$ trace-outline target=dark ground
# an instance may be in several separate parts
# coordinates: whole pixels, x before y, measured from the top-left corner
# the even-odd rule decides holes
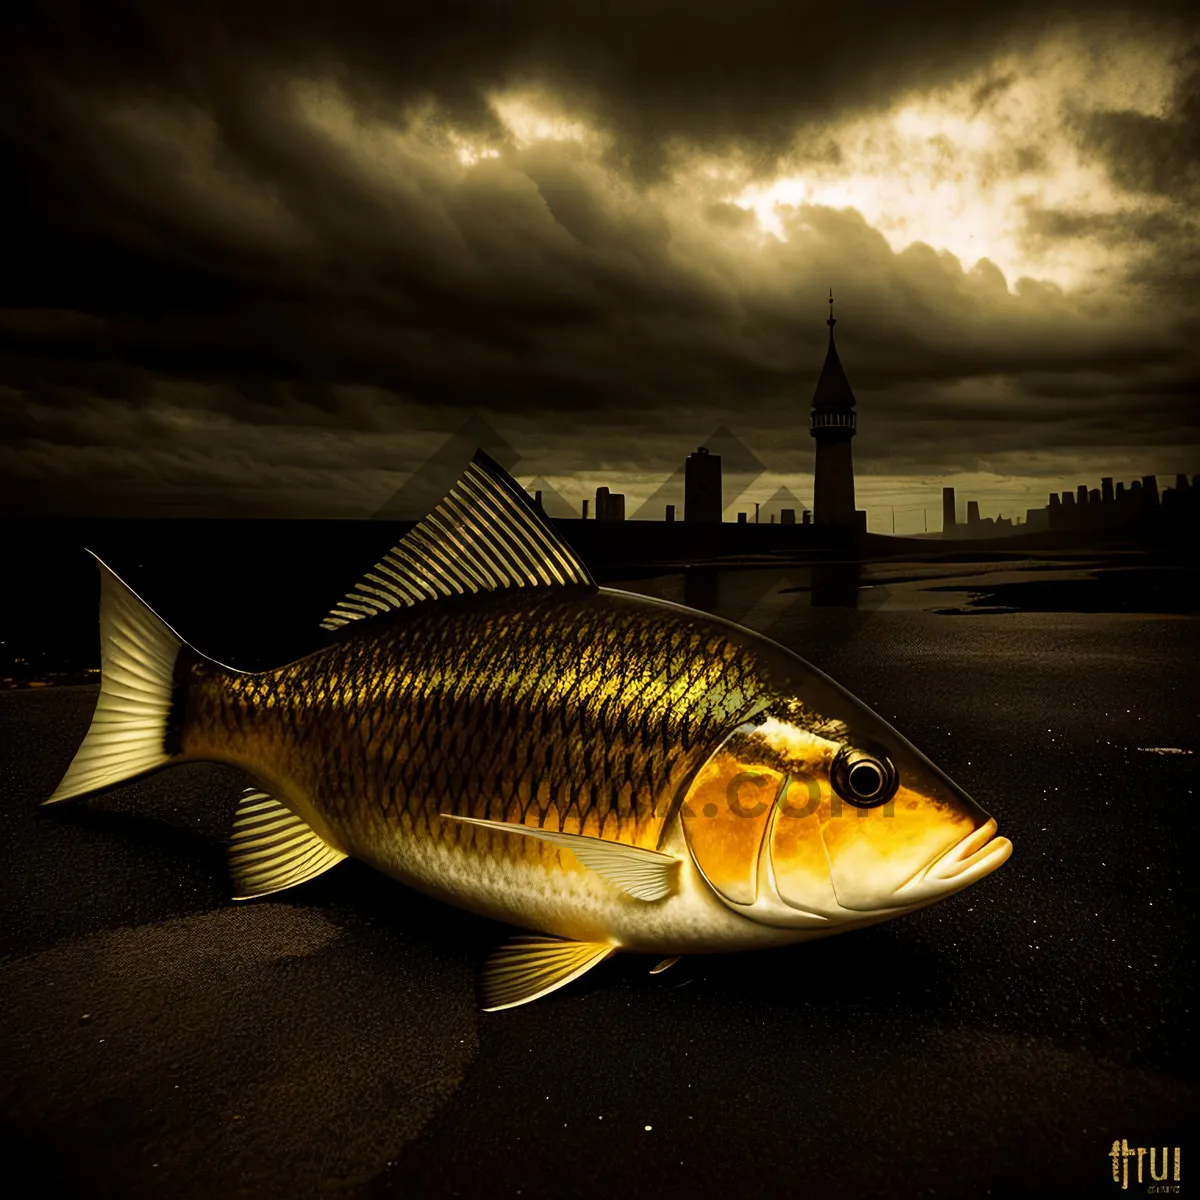
[[[179,767],[82,803],[40,810],[86,730],[96,689],[60,687],[0,693],[2,844],[0,1103],[7,1180],[31,1178],[30,1195],[179,1197],[344,1195],[953,1197],[1117,1194],[1108,1157],[1112,1142],[1175,1147],[1193,1164],[1200,1084],[1195,1071],[1197,789],[1200,619],[1128,610],[1129,580],[1082,611],[978,612],[980,606],[1018,607],[1011,584],[1031,582],[1043,607],[1047,572],[1030,563],[989,577],[1001,591],[926,592],[952,581],[909,566],[876,574],[858,609],[813,606],[808,592],[762,594],[761,576],[728,576],[711,589],[715,608],[753,623],[825,669],[892,721],[994,814],[1016,849],[1002,870],[942,904],[886,925],[780,952],[692,959],[655,978],[642,958],[617,959],[542,1002],[497,1014],[478,1014],[472,989],[476,962],[505,931],[426,900],[354,863],[263,902],[232,905],[221,850],[242,778],[216,765]],[[211,607],[215,583],[152,598],[200,649],[270,652],[291,638],[288,596],[267,571],[249,580],[237,636]],[[59,601],[64,643],[95,644],[94,568],[61,567],[79,593]],[[9,605],[8,623],[30,642],[34,598]],[[679,580],[643,585],[671,595]],[[113,564],[136,577],[137,559]]]

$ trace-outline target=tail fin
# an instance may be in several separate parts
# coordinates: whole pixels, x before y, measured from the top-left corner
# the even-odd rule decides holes
[[[70,799],[134,777],[166,764],[173,756],[166,746],[174,694],[176,661],[187,644],[95,555],[101,574],[100,626],[102,661],[101,691],[89,730],[64,777],[46,804]]]

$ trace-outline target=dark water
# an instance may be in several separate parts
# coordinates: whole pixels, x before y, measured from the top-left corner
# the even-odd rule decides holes
[[[82,1196],[517,1195],[1093,1196],[1115,1192],[1109,1155],[1114,1139],[1195,1153],[1199,1087],[1195,1036],[1200,619],[1178,613],[1189,590],[1173,575],[1157,612],[1097,602],[1101,611],[1014,611],[1012,585],[1108,587],[1084,562],[873,565],[849,581],[809,570],[650,577],[631,586],[709,607],[761,629],[833,675],[903,731],[995,816],[1016,850],[1004,868],[949,901],[889,924],[781,952],[695,958],[652,978],[643,959],[619,958],[536,1005],[485,1016],[474,1009],[473,965],[504,931],[425,900],[353,863],[263,903],[231,906],[220,848],[241,781],[234,771],[197,764],[148,778],[79,805],[39,810],[86,729],[94,690],[60,687],[0,694],[5,1026],[0,1034],[0,1105],[10,1171],[30,1165],[40,1193]],[[289,615],[288,588],[269,572],[244,580],[248,607],[232,623],[216,585],[160,586],[154,602],[207,652],[255,659],[309,636],[310,621]],[[94,633],[93,595],[66,605],[82,655]],[[1138,570],[1155,564],[1106,562],[1100,570]],[[1125,579],[1110,594],[1138,594]]]

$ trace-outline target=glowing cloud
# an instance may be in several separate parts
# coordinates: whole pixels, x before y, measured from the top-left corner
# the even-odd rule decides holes
[[[1040,239],[1028,228],[1031,211],[1055,209],[1114,217],[1166,207],[1165,199],[1122,195],[1101,165],[1086,159],[1072,129],[1076,113],[1106,103],[1153,115],[1163,109],[1171,85],[1170,71],[1141,71],[1147,47],[1132,43],[1102,59],[1058,46],[1029,61],[999,60],[986,71],[947,89],[910,98],[897,108],[826,129],[820,141],[808,130],[775,179],[750,184],[729,199],[755,214],[762,229],[781,239],[786,237],[782,209],[807,205],[855,209],[899,251],[916,241],[953,253],[968,266],[986,257],[1012,279],[1027,275],[1068,288],[1084,287],[1107,268],[1126,265],[1133,250],[1102,245],[1093,238]]]
[[[594,143],[598,140],[596,133],[582,121],[553,111],[554,103],[549,97],[529,92],[504,92],[492,94],[488,103],[497,117],[519,147],[542,141]]]

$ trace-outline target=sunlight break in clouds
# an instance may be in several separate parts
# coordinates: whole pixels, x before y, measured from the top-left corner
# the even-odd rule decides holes
[[[1113,216],[1164,208],[1166,201],[1121,196],[1100,163],[1085,161],[1071,127],[1077,113],[1112,106],[1156,116],[1163,111],[1173,76],[1147,63],[1147,46],[1130,42],[1104,57],[1061,45],[1043,50],[1034,60],[1001,59],[975,77],[934,93],[911,96],[896,109],[827,128],[820,158],[806,162],[804,139],[776,180],[746,186],[732,201],[754,212],[763,229],[784,239],[780,208],[810,205],[857,209],[897,252],[918,241],[952,253],[968,267],[984,257],[996,264],[1010,281],[1025,275],[1069,288],[1084,287],[1106,269],[1127,266],[1129,251],[1082,238],[1033,241],[1026,228],[1031,210],[1052,209]]]
[[[1133,244],[1090,236],[1036,237],[1030,222],[1044,211],[1108,218],[1164,210],[1170,203],[1163,198],[1122,193],[1111,181],[1102,163],[1088,159],[1077,142],[1080,115],[1112,107],[1154,116],[1165,111],[1177,71],[1163,67],[1161,51],[1143,42],[1125,41],[1102,51],[1066,39],[1046,45],[1031,58],[1001,57],[975,75],[939,91],[910,94],[891,110],[797,131],[793,151],[778,160],[774,179],[754,178],[737,153],[721,157],[676,145],[668,178],[642,195],[680,234],[714,204],[735,205],[756,217],[758,249],[769,262],[772,244],[787,239],[788,211],[808,206],[855,210],[898,252],[917,241],[952,254],[968,269],[983,258],[996,265],[1010,285],[1023,276],[1071,290],[1086,290],[1103,276],[1129,268],[1142,250]],[[308,83],[293,93],[304,116],[391,176],[404,171],[414,152],[424,158],[437,143],[465,170],[499,158],[520,170],[519,156],[533,146],[558,143],[598,166],[613,141],[578,112],[567,112],[551,93],[528,89],[492,92],[487,102],[503,131],[499,139],[473,136],[440,122],[430,108],[408,112],[386,127],[361,119],[335,86]],[[702,234],[714,252],[718,241],[741,242],[746,232],[707,226]],[[615,202],[619,181],[606,169],[600,175]]]
[[[561,113],[552,113],[552,101],[546,96],[533,92],[496,92],[489,99],[489,106],[517,144],[522,147],[540,141],[559,141],[597,144],[603,140],[581,120],[572,119]]]

